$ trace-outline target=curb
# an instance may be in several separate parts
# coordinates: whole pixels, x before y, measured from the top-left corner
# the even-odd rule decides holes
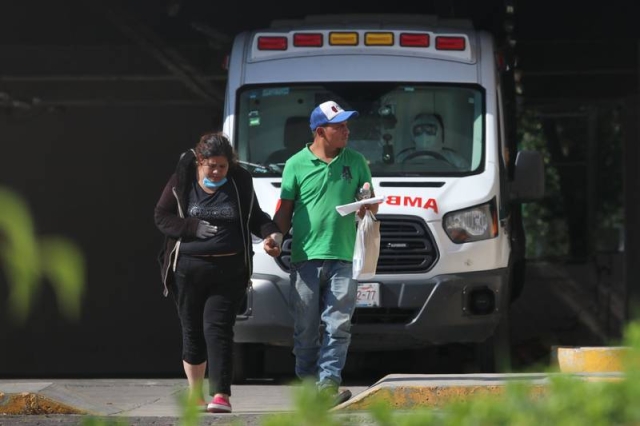
[[[364,392],[344,403],[334,408],[335,410],[350,411],[358,411],[367,410],[378,404],[386,404],[394,409],[409,410],[423,407],[436,408],[441,407],[453,401],[464,401],[477,397],[503,394],[509,382],[521,382],[528,383],[531,387],[532,396],[540,396],[545,392],[548,381],[547,374],[529,373],[522,374],[479,374],[457,375],[388,375]]]
[[[21,382],[19,383],[7,384],[3,385],[0,395],[0,415],[66,415],[71,414],[90,415],[102,412],[101,408],[89,403],[82,398],[51,382]]]
[[[477,375],[450,377],[444,377],[436,375],[428,376],[409,376],[387,377],[362,393],[333,409],[343,411],[361,411],[368,410],[377,405],[382,404],[398,410],[411,410],[421,408],[440,408],[452,402],[463,402],[477,397],[500,396],[504,394],[510,383],[518,382],[527,385],[532,398],[543,396],[547,392],[550,377],[564,373],[534,374],[513,374]],[[576,378],[591,382],[618,381],[624,378],[623,373],[585,373],[573,374]]]
[[[629,348],[625,347],[565,347],[553,346],[551,354],[552,366],[558,368],[560,372],[571,373],[595,373],[618,372],[624,371],[623,365],[625,356],[628,352]]]
[[[377,404],[381,403],[397,409],[413,409],[421,407],[440,407],[454,401],[465,401],[475,397],[504,394],[508,382],[518,381],[528,383],[532,397],[543,395],[546,391],[549,376],[556,374],[571,374],[587,381],[618,381],[624,377],[623,371],[624,359],[630,348],[624,347],[565,347],[553,346],[551,356],[551,365],[560,373],[540,374],[477,374],[457,376],[447,375],[391,375],[387,376],[362,393],[335,408],[337,410],[366,410]]]
[[[68,414],[89,414],[82,410],[75,408],[41,395],[27,392],[16,394],[10,394],[0,393],[0,414],[5,415],[45,415]]]

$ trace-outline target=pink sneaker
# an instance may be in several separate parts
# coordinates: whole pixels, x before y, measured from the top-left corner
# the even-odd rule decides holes
[[[207,406],[207,411],[210,413],[231,413],[232,410],[230,402],[226,399],[220,396],[215,396],[212,400]]]

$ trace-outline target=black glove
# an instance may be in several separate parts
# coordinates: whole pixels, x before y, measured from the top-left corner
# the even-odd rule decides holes
[[[213,226],[208,223],[210,222],[204,221],[199,221],[196,232],[196,237],[200,239],[204,239],[209,238],[213,236],[217,233],[217,226]]]

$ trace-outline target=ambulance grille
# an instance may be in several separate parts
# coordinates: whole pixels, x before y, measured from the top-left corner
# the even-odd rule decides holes
[[[437,260],[438,252],[425,222],[420,217],[400,215],[378,215],[377,217],[380,222],[381,241],[380,254],[378,261],[377,274],[423,273],[431,269]],[[282,269],[288,272],[290,270],[291,238],[289,234],[283,242],[282,254],[277,258],[277,262]]]
[[[425,222],[420,217],[393,215],[378,215],[377,219],[381,222],[380,231],[381,235],[380,254],[378,261],[377,274],[423,273],[431,269],[438,258],[438,252]]]

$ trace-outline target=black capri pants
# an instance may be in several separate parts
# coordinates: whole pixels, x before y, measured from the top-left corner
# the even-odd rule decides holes
[[[240,304],[245,296],[248,283],[248,272],[243,253],[229,256],[208,256],[204,257],[184,255],[180,255],[176,268],[174,284],[172,293],[175,301],[182,329],[182,359],[190,364],[197,365],[207,361],[210,394],[222,393],[230,395],[233,367],[233,329]]]

